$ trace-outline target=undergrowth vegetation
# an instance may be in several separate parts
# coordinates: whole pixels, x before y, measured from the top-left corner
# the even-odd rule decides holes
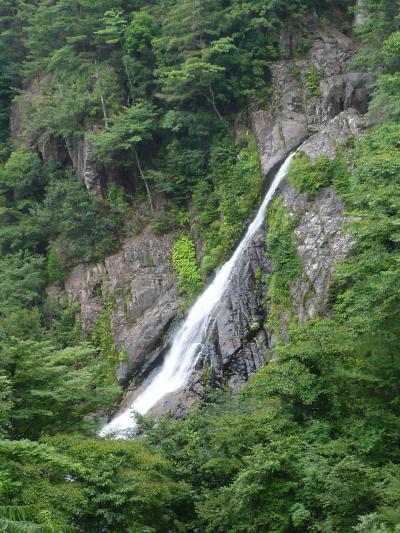
[[[236,143],[229,138],[217,139],[212,147],[210,162],[210,173],[207,180],[199,183],[194,192],[193,199],[196,228],[203,241],[203,256],[201,266],[202,274],[208,276],[224,260],[226,260],[233,246],[239,239],[243,231],[244,223],[250,219],[260,197],[262,182],[257,144],[248,132]]]
[[[179,239],[174,244],[172,256],[173,264],[178,276],[179,289],[182,294],[186,294],[190,299],[196,296],[202,287],[201,278],[198,268],[196,258],[196,252],[194,243],[187,235],[181,235]]]
[[[271,269],[271,273],[267,276],[268,296],[268,320],[264,327],[268,330],[273,330],[278,339],[292,317],[292,308],[289,290],[291,284],[302,272],[301,263],[296,250],[293,231],[296,225],[296,219],[292,218],[283,204],[283,198],[278,196],[270,205],[268,209],[267,220],[267,227],[266,252],[270,261]]]

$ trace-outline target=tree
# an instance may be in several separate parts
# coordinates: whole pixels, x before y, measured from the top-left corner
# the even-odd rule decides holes
[[[0,528],[4,531],[23,533],[23,532],[48,533],[53,532],[68,533],[72,528],[64,524],[69,520],[72,511],[76,511],[83,502],[80,495],[66,478],[76,476],[80,469],[80,465],[67,456],[60,453],[53,447],[47,444],[24,440],[0,440],[0,474],[1,478],[0,489]]]
[[[37,216],[41,224],[47,228],[56,246],[61,259],[67,266],[79,261],[88,262],[113,251],[118,243],[118,237],[121,231],[121,221],[122,213],[117,214],[119,207],[114,208],[106,203],[102,198],[90,195],[79,181],[73,177],[69,179],[53,180],[49,186],[43,204],[37,211]]]
[[[10,311],[18,309],[20,307],[37,305],[42,301],[44,288],[46,283],[46,278],[44,268],[44,258],[36,255],[31,255],[20,250],[19,253],[5,256],[0,259],[0,315],[7,315]]]
[[[8,196],[11,201],[15,203],[23,199],[39,199],[43,194],[44,187],[47,181],[44,168],[37,154],[23,147],[20,150],[12,152],[9,158],[0,169],[0,193]]]
[[[155,74],[156,62],[153,45],[153,40],[156,38],[159,25],[155,16],[146,9],[133,12],[132,18],[124,33],[124,42],[123,47],[124,55],[122,59],[127,77],[130,85],[131,97],[133,102],[141,98],[150,97],[156,87]]]
[[[1,350],[2,361],[1,366],[7,374],[12,384],[11,400],[13,404],[13,410],[10,419],[13,434],[22,437],[30,436],[36,438],[43,433],[54,433],[58,431],[71,432],[93,425],[93,420],[84,420],[84,415],[109,406],[118,392],[118,386],[106,383],[104,369],[107,365],[107,360],[102,358],[94,347],[88,344],[83,344],[59,350],[49,341],[24,340],[13,337],[2,341]]]
[[[152,139],[157,126],[155,109],[149,104],[143,102],[139,102],[129,107],[126,107],[122,112],[114,116],[110,119],[111,125],[110,129],[105,129],[94,135],[95,153],[103,162],[110,162],[118,152],[128,152],[133,154],[137,167],[145,185],[151,209],[153,210],[153,203],[148,183],[145,175],[142,169],[137,150],[139,144]]]
[[[105,12],[103,19],[102,17],[103,28],[94,32],[97,35],[101,36],[101,37],[107,45],[121,44],[123,36],[127,23],[124,17],[121,9],[112,9]]]
[[[20,80],[20,76],[19,67],[23,59],[24,51],[22,43],[22,37],[20,29],[21,25],[21,20],[18,11],[18,1],[1,0],[0,5],[0,162],[7,152],[4,148],[4,144],[8,141],[9,129],[9,120],[10,108],[12,99],[15,94],[15,89],[19,86]]]
[[[0,372],[0,438],[2,438],[7,434],[10,427],[10,419],[13,405],[12,400],[12,386],[11,382],[6,375],[2,372]]]

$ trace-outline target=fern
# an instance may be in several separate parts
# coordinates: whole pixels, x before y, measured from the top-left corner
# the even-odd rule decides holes
[[[43,510],[37,512],[37,517],[38,521],[34,519],[34,508],[27,506],[0,506],[0,530],[9,533],[68,533],[74,531],[71,526],[55,524],[49,511]]]

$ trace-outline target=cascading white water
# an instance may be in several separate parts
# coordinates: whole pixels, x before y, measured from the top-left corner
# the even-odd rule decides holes
[[[236,264],[263,223],[267,207],[282,180],[286,175],[293,153],[284,162],[274,179],[255,217],[249,226],[245,235],[232,256],[217,273],[213,281],[200,296],[190,310],[185,320],[172,339],[171,348],[167,354],[160,370],[140,395],[133,401],[132,405],[104,426],[100,433],[100,436],[112,435],[118,437],[123,437],[125,432],[133,429],[136,424],[134,416],[135,412],[144,415],[167,394],[181,389],[187,382],[195,366],[204,341],[208,325],[213,316],[213,312],[229,284],[232,273]]]

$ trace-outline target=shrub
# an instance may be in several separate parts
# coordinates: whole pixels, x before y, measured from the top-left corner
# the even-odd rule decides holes
[[[325,156],[319,158],[315,161],[311,162],[307,155],[301,152],[293,158],[293,159],[289,168],[288,175],[288,179],[295,189],[301,192],[306,192],[313,195],[321,188],[330,185],[331,181],[330,176],[330,171],[332,164],[329,158]]]
[[[268,277],[267,281],[268,289],[268,297],[271,305],[268,326],[273,328],[278,335],[282,320],[287,320],[290,316],[291,304],[289,291],[290,285],[299,275],[301,271],[301,263],[295,246],[293,230],[296,222],[289,217],[283,205],[282,198],[278,196],[270,206],[268,211],[267,218],[268,230],[266,243],[267,247],[267,254],[271,264],[271,273]]]
[[[50,248],[47,259],[47,271],[48,279],[49,283],[53,283],[59,281],[63,279],[66,273],[64,265],[61,256],[56,248]]]
[[[174,243],[172,258],[174,266],[178,276],[179,288],[181,294],[185,294],[193,298],[200,290],[202,286],[202,282],[196,260],[196,255],[195,246],[192,240],[187,235],[181,235],[179,239]]]

